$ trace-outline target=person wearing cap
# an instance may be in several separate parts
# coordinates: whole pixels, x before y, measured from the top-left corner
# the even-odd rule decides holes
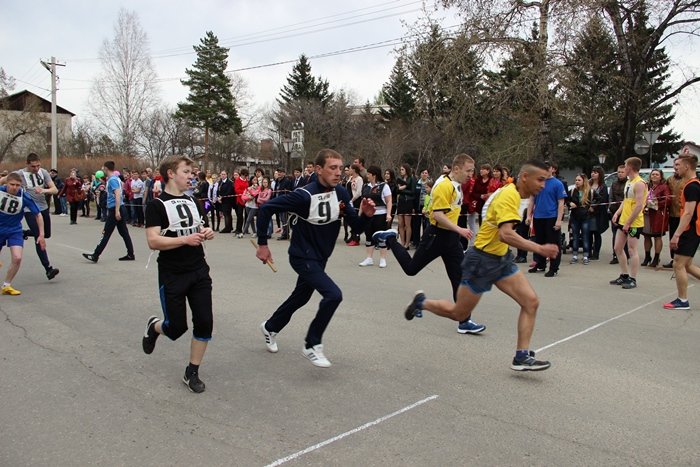
[[[549,176],[545,183],[545,188],[536,195],[530,197],[527,221],[529,225],[534,227],[535,237],[535,242],[541,245],[550,244],[561,245],[561,226],[564,210],[564,204],[567,197],[566,186],[555,176],[558,169],[557,164],[546,160],[545,164],[549,171]],[[559,252],[555,257],[550,258],[549,265],[549,271],[545,272],[545,277],[552,277],[557,276],[561,259],[561,246]],[[546,258],[538,254],[533,253],[536,264],[527,271],[531,273],[543,272],[546,268]]]

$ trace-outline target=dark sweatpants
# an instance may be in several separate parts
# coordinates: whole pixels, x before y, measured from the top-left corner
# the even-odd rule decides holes
[[[25,212],[24,217],[32,236],[36,239],[39,235],[39,230],[35,215],[30,212]],[[44,238],[48,240],[51,236],[51,221],[49,208],[41,211],[44,227]],[[46,250],[42,250],[40,246],[35,242],[36,251],[42,265],[47,272],[52,268]]]
[[[548,244],[556,244],[559,248],[557,256],[554,258],[550,259],[550,271],[558,272],[561,260],[561,231],[554,228],[556,222],[556,218],[535,218],[533,221],[535,233],[535,242],[541,245]],[[546,268],[546,259],[539,254],[533,253],[533,257],[537,264],[537,268],[542,269]]]
[[[296,286],[287,300],[280,305],[266,324],[266,329],[271,332],[280,332],[289,322],[296,311],[308,303],[314,291],[318,291],[322,296],[316,316],[309,326],[306,338],[306,346],[309,348],[322,343],[322,337],[329,323],[342,300],[342,292],[325,271],[326,262],[315,261],[310,259],[289,256],[289,260],[292,267],[298,275]]]
[[[457,292],[461,279],[461,264],[464,254],[459,234],[448,230],[435,227],[431,225],[427,228],[412,258],[406,249],[393,237],[387,240],[387,245],[392,251],[403,271],[410,276],[414,276],[430,263],[438,257],[442,258],[445,268],[453,289],[453,297],[456,302]]]
[[[107,209],[107,216],[103,232],[103,236],[94,251],[94,256],[99,257],[106,247],[113,232],[116,227],[124,242],[128,255],[133,256],[134,252],[132,241],[130,236],[125,218],[126,209],[122,205],[120,211],[121,215],[121,219],[117,221],[114,207]]]

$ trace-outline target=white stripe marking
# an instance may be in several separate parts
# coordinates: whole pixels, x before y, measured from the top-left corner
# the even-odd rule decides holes
[[[584,330],[538,349],[535,350],[536,354],[559,344],[573,339],[589,332],[608,323],[628,315],[646,307],[659,301],[663,301],[665,297],[671,297],[676,294],[675,292],[664,295],[626,312],[594,325]],[[690,285],[689,288],[693,286],[694,285]]]
[[[71,249],[82,252],[86,252],[86,249],[84,248],[79,248],[69,245],[57,242],[51,242],[51,245],[61,246],[62,247]]]
[[[393,417],[415,408],[427,402],[437,399],[439,395],[433,395],[390,414],[358,427],[334,437],[285,457],[277,460],[272,463],[267,465],[266,467],[274,467],[295,459],[303,455],[318,449],[348,436],[385,421]]]

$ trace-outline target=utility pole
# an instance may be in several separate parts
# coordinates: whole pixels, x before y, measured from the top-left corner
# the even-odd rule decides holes
[[[57,118],[56,99],[57,83],[56,66],[65,66],[65,64],[57,63],[55,57],[51,57],[51,61],[48,63],[42,60],[41,63],[51,74],[51,93],[52,97],[51,104],[51,168],[57,168]]]

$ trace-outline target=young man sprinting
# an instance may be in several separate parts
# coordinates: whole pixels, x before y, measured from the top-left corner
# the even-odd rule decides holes
[[[700,280],[700,268],[693,263],[693,258],[700,243],[700,181],[695,175],[698,162],[697,155],[685,154],[674,160],[674,172],[681,179],[690,178],[681,189],[681,215],[678,226],[670,242],[670,247],[675,253],[673,260],[673,265],[678,295],[676,299],[663,305],[665,309],[680,310],[690,310],[688,297],[688,274]]]
[[[264,263],[272,262],[272,256],[268,246],[267,227],[273,215],[280,212],[290,212],[293,233],[288,251],[290,264],[298,276],[295,288],[287,300],[281,304],[269,319],[261,323],[260,328],[269,352],[274,353],[278,351],[276,336],[289,322],[296,311],[308,303],[314,291],[318,291],[322,298],[316,316],[309,327],[301,354],[317,367],[326,368],[331,366],[330,360],[325,356],[322,340],[323,335],[342,299],[342,292],[325,271],[327,262],[333,251],[341,226],[340,218],[344,215],[358,232],[374,214],[375,208],[372,199],[364,198],[360,206],[362,221],[352,205],[349,193],[340,183],[343,164],[342,156],[334,150],[322,149],[317,155],[315,161],[315,177],[310,183],[287,194],[268,201],[259,208],[257,221],[258,243],[256,257]]]
[[[20,291],[12,287],[11,283],[19,270],[22,260],[24,239],[23,238],[22,221],[25,209],[33,216],[36,223],[37,234],[36,238],[37,248],[43,251],[45,246],[43,218],[40,209],[26,191],[22,190],[22,177],[16,173],[9,173],[5,179],[6,186],[0,187],[0,251],[6,244],[11,250],[11,263],[7,271],[5,279],[0,290],[1,295],[21,295]]]
[[[160,196],[148,203],[145,218],[148,247],[158,251],[158,269],[159,291],[164,320],[152,315],[148,320],[142,343],[145,354],[152,354],[159,334],[163,334],[175,341],[187,331],[186,300],[190,304],[193,326],[193,337],[191,343],[189,364],[186,368],[183,382],[192,392],[199,393],[205,391],[205,385],[199,377],[199,368],[208,344],[212,336],[213,321],[212,304],[212,285],[202,243],[215,237],[213,230],[203,226],[205,213],[199,204],[192,197],[185,194],[193,164],[192,160],[184,156],[167,158],[158,169],[166,186]]]
[[[529,161],[522,167],[516,184],[509,184],[494,193],[485,207],[485,216],[472,248],[467,250],[462,265],[462,276],[456,302],[445,300],[429,300],[422,291],[418,291],[404,313],[406,319],[410,320],[424,309],[437,315],[460,321],[471,315],[482,295],[494,285],[511,297],[520,305],[516,352],[511,365],[512,369],[518,371],[540,371],[551,367],[549,362],[536,360],[533,351],[529,350],[538,306],[538,298],[529,282],[514,262],[514,257],[508,246],[537,253],[546,258],[558,255],[558,244],[538,244],[521,237],[513,228],[522,220],[519,208],[521,199],[535,195],[544,188],[548,173],[546,165],[538,161]]]

